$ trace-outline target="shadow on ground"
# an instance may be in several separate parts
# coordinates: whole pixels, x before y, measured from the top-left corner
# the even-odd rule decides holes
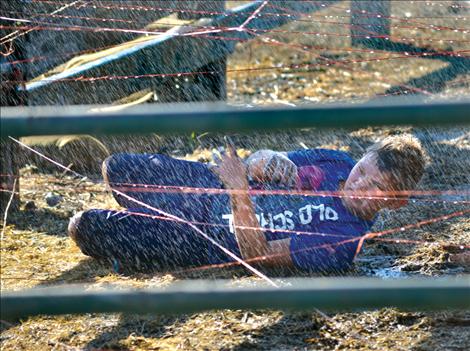
[[[25,230],[43,233],[47,235],[62,236],[67,236],[67,231],[68,221],[72,213],[60,212],[54,209],[42,208],[33,210],[23,210],[10,214],[8,218],[8,222],[15,225],[15,230]]]

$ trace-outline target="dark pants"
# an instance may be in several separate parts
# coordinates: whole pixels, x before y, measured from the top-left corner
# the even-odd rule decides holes
[[[187,224],[176,221],[153,217],[162,215],[114,192],[112,193],[120,205],[128,209],[127,211],[91,210],[84,212],[77,223],[74,239],[84,254],[118,263],[120,266],[168,268],[204,265],[214,262],[211,244]],[[202,163],[179,160],[163,155],[133,154],[117,154],[108,158],[104,164],[104,175],[111,188],[118,189],[133,198],[150,206],[192,222],[209,222],[214,205],[218,201],[225,209],[228,205],[228,195],[214,195],[202,193],[165,192],[178,189],[153,187],[156,185],[178,187],[221,188],[221,184],[217,177]],[[198,228],[205,233],[213,232],[213,226],[199,224]],[[221,258],[226,261],[228,257]]]

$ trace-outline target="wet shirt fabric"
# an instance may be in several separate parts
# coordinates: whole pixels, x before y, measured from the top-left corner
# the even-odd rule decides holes
[[[216,176],[203,163],[178,160],[164,155],[130,154],[116,154],[107,160],[106,165],[109,181],[113,187],[144,203],[194,223],[204,232],[235,254],[240,255],[234,232],[229,196],[208,191],[195,192],[187,188],[221,189],[222,185]],[[352,262],[358,243],[357,239],[370,229],[372,222],[362,220],[349,213],[338,197],[324,196],[259,195],[252,197],[260,226],[266,229],[264,233],[269,241],[290,238],[290,249],[293,262],[300,269],[311,271],[321,271],[347,268]],[[152,235],[162,235],[167,225],[175,237],[179,235],[172,222],[145,217],[137,218],[120,214],[117,219],[111,217],[127,236],[140,235],[149,231],[145,238],[155,257],[172,254],[167,249],[179,251],[174,253],[179,257],[179,263],[196,264],[215,264],[233,261],[230,257],[213,245],[202,244],[200,234],[185,226],[185,240],[177,240],[177,247],[166,246],[165,241],[157,239],[150,245]],[[302,190],[336,191],[349,174],[355,162],[344,152],[322,149],[290,151],[287,156],[299,167],[297,189]],[[138,212],[149,213],[149,207],[142,211],[135,208],[143,206],[114,192],[115,199],[123,206]],[[116,227],[112,228],[108,226],[108,236],[114,235],[116,241],[122,231]],[[161,222],[151,230],[143,229],[144,226],[152,226],[152,221]],[[138,250],[126,248],[129,254],[139,255]],[[192,244],[185,245],[189,241],[200,244],[201,251]],[[119,240],[132,246],[133,239]],[[99,221],[100,214],[95,209],[94,220]],[[274,189],[272,185],[266,184],[264,189]],[[111,215],[108,210],[108,223]]]
[[[329,196],[321,197],[310,197],[299,211],[300,228],[306,231],[304,223],[311,222],[307,225],[314,232],[319,234],[306,234],[292,235],[290,246],[291,256],[295,265],[301,269],[317,271],[348,268],[352,263],[359,243],[357,239],[369,231],[373,223],[359,218],[350,213],[344,206],[340,197]],[[307,175],[308,182],[301,182],[308,184],[306,190],[327,191],[338,191],[340,184],[346,180],[355,164],[354,160],[345,152],[323,149],[303,150],[288,153],[288,157],[298,166],[300,175],[304,169],[314,167],[319,169],[320,177],[315,173]],[[289,201],[296,201],[295,197]]]

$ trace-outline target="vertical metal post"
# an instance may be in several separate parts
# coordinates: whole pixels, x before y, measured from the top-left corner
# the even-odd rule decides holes
[[[384,38],[390,36],[391,32],[390,28],[391,24],[391,0],[373,0],[375,1],[351,0],[351,42],[353,47],[361,46],[370,48],[379,49]]]

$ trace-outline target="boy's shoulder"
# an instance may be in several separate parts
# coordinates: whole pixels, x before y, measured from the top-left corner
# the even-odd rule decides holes
[[[338,190],[340,183],[346,180],[355,164],[355,162],[347,152],[327,149],[303,149],[305,150],[290,151],[287,155],[290,160],[295,163],[298,168],[299,182],[299,188],[307,190]]]
[[[287,153],[287,157],[292,161],[298,166],[305,166],[314,165],[320,163],[345,163],[354,166],[355,162],[350,155],[346,152],[338,150],[335,150],[319,148],[317,149],[303,149],[299,150],[291,151]]]

